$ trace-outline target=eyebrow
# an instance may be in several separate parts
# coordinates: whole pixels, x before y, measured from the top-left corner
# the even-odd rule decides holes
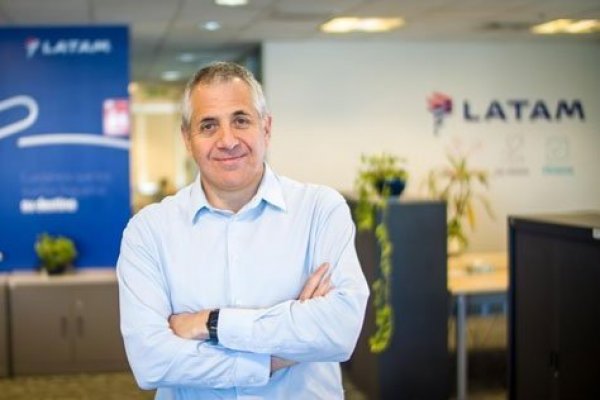
[[[252,116],[252,114],[243,110],[239,110],[237,111],[236,111],[231,115],[236,116],[242,115],[245,116]]]
[[[214,117],[206,117],[202,119],[198,122],[199,125],[206,122],[213,122],[218,121],[218,118]]]
[[[199,125],[206,122],[218,122],[220,118],[213,116],[206,116],[199,121],[198,124]],[[252,114],[246,111],[242,110],[238,110],[232,113],[233,118],[234,117],[239,116],[245,116],[252,117]]]

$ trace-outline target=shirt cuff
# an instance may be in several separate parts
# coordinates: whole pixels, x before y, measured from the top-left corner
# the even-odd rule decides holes
[[[231,350],[245,351],[249,351],[253,329],[253,325],[258,315],[259,310],[245,309],[239,309],[225,308],[220,310],[217,332],[219,344]]]
[[[254,386],[264,386],[269,382],[271,366],[271,356],[266,354],[261,354],[238,352],[237,355],[234,376],[235,386],[242,386],[250,387]]]

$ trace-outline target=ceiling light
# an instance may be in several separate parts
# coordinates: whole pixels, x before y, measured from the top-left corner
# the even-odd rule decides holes
[[[572,21],[568,19],[558,19],[551,21],[533,26],[531,29],[533,33],[540,34],[554,34],[564,32],[564,30]]]
[[[181,73],[178,71],[171,70],[169,71],[165,71],[161,74],[161,78],[166,81],[176,81],[180,79],[181,77]]]
[[[347,17],[341,17],[337,18],[334,18],[320,26],[321,30],[328,33],[338,33],[361,32],[383,32],[392,30],[403,26],[406,22],[401,18],[369,18]]]
[[[190,63],[196,60],[196,55],[192,53],[183,53],[178,56],[178,60],[185,63]]]
[[[216,5],[233,7],[246,5],[248,2],[248,0],[215,0]]]
[[[567,32],[570,33],[578,34],[598,32],[600,31],[600,20],[589,19],[585,20],[581,20],[575,21],[567,28]]]
[[[204,23],[200,26],[204,29],[208,31],[215,31],[220,29],[221,28],[221,24],[217,21],[209,21]]]
[[[564,34],[562,33],[578,34],[591,33],[600,31],[600,21],[592,19],[584,20],[559,19],[533,26],[530,30],[536,34]]]

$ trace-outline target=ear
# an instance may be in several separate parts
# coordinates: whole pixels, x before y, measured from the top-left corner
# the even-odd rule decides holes
[[[263,128],[265,136],[265,140],[269,143],[271,137],[272,119],[271,115],[266,115],[263,119]]]

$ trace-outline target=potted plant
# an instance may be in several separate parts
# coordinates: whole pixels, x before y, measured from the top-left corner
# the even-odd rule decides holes
[[[53,236],[43,232],[38,238],[35,244],[35,250],[40,262],[40,268],[44,271],[51,275],[59,274],[65,272],[68,268],[72,267],[73,262],[77,256],[77,251],[73,241],[67,237],[61,236]]]
[[[359,230],[373,230],[380,249],[380,260],[378,276],[371,286],[376,329],[374,334],[369,338],[369,347],[372,353],[381,353],[389,347],[393,331],[393,310],[391,304],[391,276],[393,247],[389,237],[388,229],[385,223],[385,215],[390,197],[400,195],[404,190],[408,176],[407,170],[403,167],[404,160],[389,154],[383,153],[379,155],[361,155],[361,167],[355,182],[355,186],[358,193],[358,202],[354,211],[355,219]]]
[[[427,178],[428,191],[433,198],[445,201],[447,205],[447,225],[448,251],[450,255],[459,254],[468,247],[469,242],[465,229],[467,225],[473,230],[476,224],[476,217],[474,206],[476,201],[482,204],[489,217],[495,218],[488,199],[482,192],[488,189],[489,185],[487,170],[472,168],[468,165],[468,156],[457,151],[457,154],[447,153],[448,166],[430,171]]]

